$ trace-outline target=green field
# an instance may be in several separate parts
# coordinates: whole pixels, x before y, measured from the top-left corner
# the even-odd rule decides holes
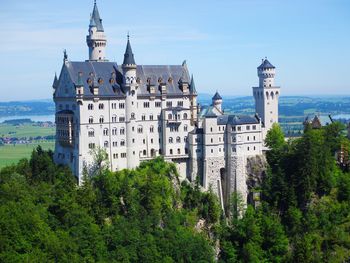
[[[25,124],[16,126],[8,124],[0,124],[0,137],[18,137],[16,138],[27,137],[45,136],[54,135],[55,133],[55,128],[53,127],[45,127],[35,126],[32,124]]]
[[[41,145],[43,149],[47,150],[48,149],[54,149],[54,141],[48,141],[44,142],[40,142],[29,144],[8,145],[0,146],[0,168],[2,168],[7,165],[14,164],[12,163],[17,163],[20,159],[25,158],[29,158],[32,152],[33,148],[37,147],[37,145]]]

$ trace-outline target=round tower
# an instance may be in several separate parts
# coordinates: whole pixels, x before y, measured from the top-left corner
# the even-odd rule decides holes
[[[218,109],[218,110],[222,112],[222,98],[218,92],[217,90],[215,94],[212,98],[212,105]]]
[[[137,121],[138,117],[137,103],[137,99],[138,85],[136,81],[136,72],[137,66],[133,55],[129,38],[128,34],[127,45],[122,66],[123,74],[123,87],[126,97],[125,102],[126,120],[126,124],[127,158],[127,167],[130,169],[134,168],[139,165],[139,146],[141,142],[137,133],[139,129],[143,130],[143,127],[138,125]]]
[[[267,58],[263,59],[262,58],[262,63],[257,69],[257,71],[259,79],[259,86],[262,87],[272,87],[274,86],[275,68],[267,59]]]
[[[89,48],[89,60],[92,61],[107,61],[106,56],[106,52],[105,52],[107,40],[104,31],[102,23],[102,19],[100,17],[97,6],[96,2],[95,1],[92,14],[91,14],[89,27],[88,34],[86,37],[86,41]]]

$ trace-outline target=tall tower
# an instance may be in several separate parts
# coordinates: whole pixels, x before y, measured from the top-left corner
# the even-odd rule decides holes
[[[89,33],[86,37],[86,41],[89,48],[89,60],[92,61],[100,61],[98,62],[109,61],[106,59],[106,55],[105,51],[106,47],[106,42],[107,42],[106,38],[102,24],[102,20],[100,17],[97,6],[96,2],[95,0],[93,11],[90,18],[89,30],[88,34]]]
[[[222,98],[218,92],[217,90],[216,92],[212,98],[212,105],[216,107],[221,113],[222,111]]]
[[[264,128],[263,135],[264,140],[265,136],[268,130],[272,127],[273,123],[278,123],[278,103],[280,92],[280,87],[275,86],[274,82],[275,74],[275,68],[266,58],[262,60],[262,64],[257,68],[258,78],[259,76],[259,87],[253,87],[253,95],[255,100],[255,104],[256,112],[261,119]]]
[[[139,147],[140,143],[137,135],[138,129],[143,129],[142,126],[138,128],[137,121],[137,116],[138,112],[137,107],[137,97],[138,85],[136,79],[136,72],[137,66],[133,55],[129,38],[128,34],[127,45],[122,66],[123,74],[123,88],[126,95],[125,105],[126,113],[126,121],[127,161],[127,167],[130,169],[135,168],[139,163]]]

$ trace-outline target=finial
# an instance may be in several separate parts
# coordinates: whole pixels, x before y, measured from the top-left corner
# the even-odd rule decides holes
[[[94,4],[96,5],[96,0],[94,0]]]
[[[63,52],[64,54],[64,60],[66,61],[68,58],[67,52],[65,48]]]
[[[130,35],[128,30],[127,37],[128,42],[129,41]]]

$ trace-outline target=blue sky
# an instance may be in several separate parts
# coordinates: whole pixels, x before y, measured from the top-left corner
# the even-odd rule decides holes
[[[282,86],[282,95],[350,95],[350,86],[348,77],[350,70],[350,1],[344,0],[287,1],[275,0],[183,0],[169,1],[135,0],[131,1],[97,0],[98,5],[107,37],[107,58],[121,64],[126,42],[126,33],[130,31],[132,47],[137,64],[180,64],[186,59],[190,72],[194,74],[197,90],[203,93],[213,93],[217,90],[223,95],[251,95],[251,87],[258,83],[256,68],[265,56],[277,67],[276,84]],[[58,74],[62,65],[63,49],[67,49],[69,60],[79,61],[87,59],[88,51],[85,41],[93,0],[86,1],[2,0],[0,11],[1,38],[0,45],[1,70],[0,101],[51,98],[52,94],[51,86],[55,70]]]

